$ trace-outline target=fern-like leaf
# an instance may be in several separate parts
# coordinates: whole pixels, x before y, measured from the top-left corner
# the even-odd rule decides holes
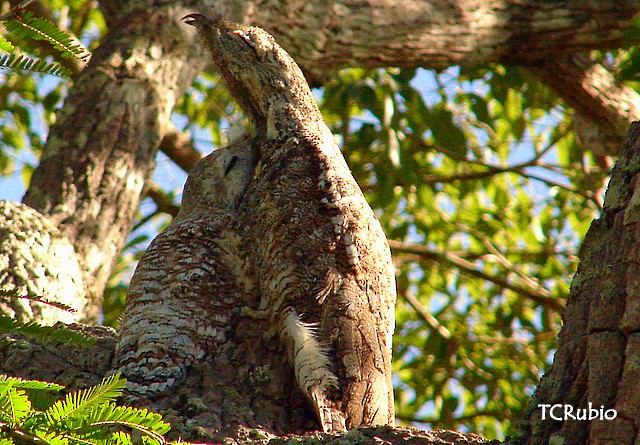
[[[68,394],[63,401],[58,401],[45,411],[45,415],[49,423],[53,425],[58,424],[64,424],[68,426],[76,424],[94,408],[99,405],[117,398],[122,392],[126,384],[126,380],[120,378],[120,373],[106,377],[100,384],[93,387]]]
[[[120,425],[135,429],[159,440],[164,441],[161,436],[170,430],[170,425],[162,420],[162,415],[154,412],[150,412],[146,409],[141,409],[125,406],[117,406],[115,403],[111,402],[102,405],[94,409],[85,419],[93,425],[101,426],[108,425]]]
[[[11,386],[10,382],[0,383],[0,417],[3,423],[7,423],[12,427],[16,426],[28,415],[31,410],[31,404],[27,395],[24,390],[17,389]]]
[[[132,442],[130,434],[123,431],[110,431],[114,428],[135,430],[142,434],[142,442],[151,445],[161,445],[166,443],[163,434],[170,430],[170,425],[162,420],[161,415],[147,410],[124,406],[118,406],[113,402],[107,402],[94,407],[90,413],[83,415],[73,427],[67,429],[67,436],[71,443],[94,444],[109,443],[128,444]]]
[[[114,401],[121,393],[126,382],[117,374],[106,378],[98,385],[66,396],[64,400],[54,403],[42,412],[29,397],[29,393],[37,394],[62,389],[60,385],[0,375],[0,445],[46,444],[51,445],[133,445],[134,441],[131,436],[131,431],[136,431],[135,443],[145,445],[163,445],[167,443],[163,436],[170,429],[170,425],[162,420],[162,415],[143,409],[117,405]]]
[[[27,11],[4,23],[7,30],[12,33],[26,39],[43,40],[48,42],[61,52],[63,57],[72,58],[76,58],[86,62],[90,58],[90,53],[75,39],[70,35],[57,27],[55,24],[44,18],[34,16]]]
[[[40,59],[31,58],[23,55],[11,54],[6,54],[1,56],[0,57],[0,68],[10,69],[16,71],[30,71],[45,74],[49,74],[65,78],[71,78],[71,72],[56,62],[48,63]]]
[[[41,341],[52,342],[67,342],[85,346],[89,346],[95,343],[95,340],[86,334],[68,329],[62,326],[43,326],[33,322],[21,323],[6,315],[0,314],[0,334],[11,333],[19,333],[24,334]]]
[[[6,383],[10,384],[13,387],[21,389],[30,389],[43,390],[58,391],[64,389],[64,386],[54,383],[40,381],[34,380],[25,380],[17,377],[13,377],[5,375],[0,374],[0,385]]]
[[[10,290],[6,290],[0,289],[0,300],[9,302],[16,299],[24,299],[42,304],[49,306],[71,313],[75,313],[78,311],[76,309],[66,304],[48,299],[44,296],[33,293],[22,294],[18,287]]]
[[[0,36],[0,51],[9,52],[13,51],[14,47],[12,43],[7,40],[2,36]]]
[[[138,431],[141,435],[142,443],[161,445],[166,443],[163,434],[170,430],[170,425],[162,421],[162,416],[156,413],[152,413],[144,409],[140,409],[124,406],[117,406],[113,401],[95,407],[89,415],[82,418],[83,424],[69,431],[69,437],[80,439],[87,442],[97,442],[97,438],[102,438],[106,436],[111,436],[111,440],[117,443],[127,444],[132,441],[129,433],[122,431],[117,434],[108,434],[114,428]]]
[[[76,313],[77,311],[76,309],[70,306],[60,302],[50,300],[40,295],[27,295],[25,296],[18,296],[17,298],[27,299],[27,300],[40,303],[49,306],[54,307],[61,310],[72,313]],[[0,290],[0,296],[2,293]]]
[[[133,442],[131,438],[130,434],[126,433],[122,431],[116,431],[111,434],[111,435],[110,439],[111,443],[119,445],[133,445]]]
[[[50,445],[69,445],[69,438],[64,435],[59,434],[55,432],[48,431],[46,432],[39,431],[38,431],[35,436],[43,440],[45,444]]]

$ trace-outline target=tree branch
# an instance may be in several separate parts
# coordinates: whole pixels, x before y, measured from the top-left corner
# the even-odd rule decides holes
[[[437,262],[455,267],[462,273],[479,278],[493,283],[505,289],[511,290],[526,298],[528,298],[548,309],[562,314],[565,309],[564,304],[557,300],[550,297],[550,293],[544,289],[540,288],[526,288],[510,283],[505,279],[490,275],[477,269],[476,265],[449,252],[443,253],[433,251],[423,246],[411,245],[395,240],[389,240],[389,244],[394,254],[399,253],[413,254],[423,259]]]
[[[160,143],[160,150],[164,153],[177,165],[184,171],[188,173],[192,169],[196,162],[204,156],[194,146],[189,136],[172,125],[164,136]]]
[[[438,321],[430,312],[427,308],[425,308],[415,296],[406,288],[401,294],[405,299],[432,329],[442,336],[445,339],[449,340],[452,336],[451,332],[445,327],[441,324]]]
[[[78,254],[90,298],[99,298],[110,275],[112,265],[123,247],[137,209],[144,184],[151,177],[156,153],[168,124],[172,107],[204,65],[201,51],[179,18],[189,10],[179,5],[167,4],[163,6],[130,10],[121,16],[118,26],[113,26],[93,55],[91,64],[83,71],[72,88],[56,123],[51,127],[38,168],[33,173],[30,186],[22,201],[52,220],[74,246]]]
[[[153,200],[157,208],[158,212],[165,213],[171,215],[172,217],[176,217],[180,209],[180,206],[175,204],[172,198],[164,192],[160,186],[154,181],[149,181],[147,190],[146,195]]]
[[[595,148],[594,155],[615,155],[619,153],[631,122],[640,119],[640,95],[633,89],[617,82],[613,74],[586,54],[576,54],[551,58],[535,67],[531,67],[531,71],[548,85],[574,109],[602,131],[608,141],[605,147]]]
[[[551,0],[525,0],[517,2],[477,1],[471,9],[456,0],[418,0],[411,2],[399,2],[388,0],[373,2],[315,2],[312,7],[301,8],[297,2],[274,0],[263,1],[257,9],[252,1],[239,3],[226,0],[222,6],[233,19],[252,23],[267,29],[296,60],[316,84],[344,66],[379,67],[395,66],[409,68],[421,67],[433,69],[444,69],[453,65],[471,67],[496,62],[526,65],[558,57],[558,53],[569,53],[597,48],[601,49],[633,44],[625,34],[625,30],[640,9],[640,4],[633,0],[592,2],[568,1],[560,8]]]

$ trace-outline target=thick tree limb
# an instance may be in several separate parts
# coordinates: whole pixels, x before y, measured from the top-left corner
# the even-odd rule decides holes
[[[231,18],[264,27],[276,38],[313,80],[326,79],[331,72],[347,66],[382,67],[392,66],[443,69],[453,65],[469,67],[495,62],[506,62],[512,64],[528,64],[555,58],[560,54],[599,48],[611,48],[626,44],[624,32],[630,21],[640,10],[640,4],[632,0],[620,1],[609,0],[596,2],[568,1],[559,5],[556,1],[458,0],[419,0],[408,2],[389,0],[330,1],[307,3],[273,0],[235,2],[228,0],[221,6]]]
[[[606,174],[613,165],[613,159],[619,155],[629,126],[635,120],[640,119],[640,95],[633,89],[618,82],[610,71],[587,54],[575,54],[551,58],[531,69],[538,77],[550,87],[574,109],[573,126],[577,141],[584,150],[590,152],[603,174],[600,181],[594,181],[592,188],[593,195],[601,207],[605,188],[608,181]]]
[[[611,127],[616,133],[626,134],[630,123],[640,117],[640,98],[635,90],[627,86],[618,83],[611,72],[584,53],[556,58],[532,69],[535,73],[551,87],[555,89],[575,109],[595,122],[599,122],[603,126]]]
[[[70,323],[75,321],[96,322],[100,319],[100,305],[86,298],[86,291],[75,249],[65,236],[44,216],[23,204],[0,200],[0,314],[11,317],[24,323],[31,321],[51,325],[59,321]],[[60,304],[70,308],[74,312],[62,310]]]
[[[594,144],[591,148],[596,149],[595,156],[618,155],[623,144],[624,139],[631,122],[640,118],[640,96],[635,90],[616,81],[614,75],[603,66],[584,54],[577,54],[567,56],[555,57],[531,69],[538,77],[548,85],[587,121],[599,128],[603,135],[600,139],[606,143],[600,147]]]
[[[276,421],[261,427],[260,422],[269,418],[264,413],[273,407],[273,401],[261,402],[257,396],[275,381],[280,384],[289,376],[286,372],[282,377],[257,374],[258,369],[251,366],[263,361],[255,355],[256,341],[260,342],[261,332],[251,332],[256,321],[250,321],[242,329],[247,340],[244,350],[236,352],[221,347],[219,356],[194,370],[188,381],[176,390],[176,397],[146,402],[145,408],[163,413],[172,426],[169,438],[201,442],[263,445],[268,444],[365,444],[398,445],[407,443],[460,445],[485,443],[497,445],[498,441],[488,442],[476,434],[463,434],[447,430],[424,431],[413,428],[372,427],[358,428],[343,434],[325,434],[276,436],[272,428]],[[30,379],[43,380],[64,385],[67,392],[78,390],[99,383],[111,367],[116,340],[114,331],[109,328],[69,325],[70,329],[83,333],[95,339],[95,344],[88,347],[63,343],[47,343],[16,334],[0,336],[0,373]],[[236,417],[226,418],[224,425],[214,421],[221,420],[216,410],[208,411],[206,405],[213,402],[226,406],[237,406]],[[254,380],[251,386],[243,379],[224,386],[215,378],[221,376],[233,377],[247,376]],[[274,394],[269,398],[277,401],[287,397],[301,397],[301,394]],[[292,411],[301,410],[300,400],[290,399]],[[223,364],[228,360],[233,361],[220,368],[212,368],[211,364]]]

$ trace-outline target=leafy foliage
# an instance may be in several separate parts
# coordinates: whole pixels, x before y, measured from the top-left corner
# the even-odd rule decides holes
[[[11,333],[21,333],[42,341],[55,342],[71,342],[77,344],[88,346],[94,343],[93,339],[84,335],[79,332],[67,329],[65,325],[61,323],[54,326],[45,326],[32,322],[21,322],[12,317],[4,314],[0,314],[0,334]],[[41,303],[53,306],[65,311],[74,312],[74,309],[59,302],[50,301],[38,296],[22,296],[15,292],[9,292],[0,290],[0,302],[4,303],[11,308],[17,299],[24,299]]]
[[[55,24],[43,18],[34,16],[27,11],[8,21],[5,25],[10,32],[22,38],[37,40],[43,40],[49,42],[54,48],[58,49],[63,57],[76,58],[86,61],[91,57],[85,47],[79,43],[72,36],[58,28]]]
[[[21,71],[0,70],[0,147],[0,175],[5,176],[19,174],[27,184],[46,136],[46,127],[52,124],[55,118],[55,111],[65,96],[68,84],[57,78],[51,77],[37,81],[37,77],[27,76]],[[63,24],[78,40],[91,43],[105,30],[104,22],[98,10],[90,1],[80,0],[61,1],[55,0],[45,0],[40,2],[42,7],[50,9],[55,17],[59,17],[62,10],[68,13],[69,21]],[[41,59],[54,60],[65,69],[75,73],[78,69],[74,60],[64,57],[45,40],[24,40],[16,34],[0,37],[0,51],[11,53],[10,56],[0,55],[9,64],[9,57],[16,58],[14,44],[26,55],[37,54]]]
[[[564,303],[577,261],[578,245],[592,219],[598,214],[607,171],[602,170],[574,136],[571,110],[524,69],[494,65],[466,72],[454,68],[438,73],[421,70],[343,70],[317,93],[326,119],[338,139],[353,172],[379,217],[391,242],[397,269],[398,292],[394,360],[397,415],[400,422],[422,426],[472,430],[488,437],[503,437],[519,419],[530,394],[553,356]],[[54,111],[66,93],[64,83],[43,90],[35,80],[9,73],[0,85],[0,174],[10,174],[20,168],[26,181],[35,160],[15,161],[21,153],[39,153],[45,131],[37,128],[41,119],[48,126],[54,121]],[[225,130],[238,114],[228,94],[213,75],[202,75],[179,104],[173,120],[183,131],[189,131],[200,149],[207,152],[226,143]],[[136,228],[112,278],[103,309],[107,323],[116,323],[131,272],[150,238],[168,222],[147,197],[140,209]],[[82,11],[91,10],[88,0],[60,1],[44,1],[54,10],[69,6],[70,30],[85,40],[95,39],[105,30],[99,14],[90,17]],[[603,55],[620,80],[638,89],[639,51],[635,49]],[[174,173],[167,158],[159,158],[156,179],[170,195],[183,185],[169,182]],[[98,29],[94,36],[87,30]]]
[[[82,333],[68,329],[63,323],[53,326],[43,326],[37,323],[31,322],[22,323],[14,318],[4,314],[0,314],[0,334],[13,333],[18,333],[27,335],[38,340],[52,342],[56,341],[61,342],[70,342],[81,345],[88,346],[94,343],[93,339],[82,334]],[[23,296],[13,292],[7,292],[0,289],[0,302],[4,303],[11,308],[17,299],[24,299],[50,305],[66,311],[73,312],[74,309],[60,302],[50,301],[38,296]]]
[[[0,443],[6,444],[37,443],[38,438],[50,444],[132,444],[132,438],[129,431],[134,430],[141,434],[143,444],[166,444],[163,434],[169,431],[170,426],[162,420],[162,415],[142,409],[116,405],[114,401],[121,393],[124,388],[126,381],[117,374],[106,378],[99,384],[90,388],[71,393],[47,406],[37,406],[32,400],[45,400],[38,395],[43,392],[59,391],[65,388],[61,385],[0,375]]]
[[[32,40],[48,42],[57,52],[60,57],[76,58],[84,62],[88,61],[90,54],[85,47],[70,35],[48,20],[38,17],[27,11],[23,11],[21,7],[17,7],[4,24],[7,30],[16,38],[28,41]],[[36,59],[20,54],[7,54],[0,57],[0,68],[5,68],[17,71],[27,71],[69,78],[72,74],[70,70],[56,62],[49,63],[40,59]],[[9,51],[14,49],[13,45],[3,37],[0,43],[0,50]]]
[[[81,333],[67,329],[63,326],[58,325],[52,326],[44,326],[31,322],[22,323],[17,321],[13,318],[6,315],[0,314],[0,334],[11,333],[17,333],[24,334],[41,341],[54,342],[68,342],[87,346],[92,345],[94,341]]]
[[[71,72],[57,63],[47,63],[46,61],[39,59],[34,59],[23,55],[11,54],[7,54],[0,57],[0,67],[20,71],[29,71],[46,74],[49,74],[61,77],[71,77]]]

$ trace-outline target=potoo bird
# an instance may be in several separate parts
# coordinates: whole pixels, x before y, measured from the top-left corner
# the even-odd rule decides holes
[[[213,56],[213,60],[231,93],[251,122],[252,131],[263,140],[260,149],[261,167],[253,179],[239,208],[238,227],[248,258],[252,263],[262,300],[252,315],[269,317],[293,366],[298,384],[315,409],[323,430],[334,431],[361,425],[393,424],[394,416],[391,377],[391,341],[394,328],[395,280],[389,246],[381,226],[352,175],[321,114],[299,67],[265,30],[228,22],[220,17],[209,19],[199,14],[191,14],[184,18],[197,29]]]
[[[130,396],[151,398],[164,392],[185,378],[187,368],[201,360],[214,342],[224,342],[232,322],[242,307],[242,292],[249,292],[252,285],[248,265],[238,253],[239,237],[232,229],[232,220],[253,173],[257,160],[256,146],[250,138],[241,138],[229,146],[215,151],[197,162],[188,177],[183,193],[181,210],[168,227],[154,239],[141,259],[130,282],[125,309],[115,354],[114,367],[127,378],[127,390]]]

